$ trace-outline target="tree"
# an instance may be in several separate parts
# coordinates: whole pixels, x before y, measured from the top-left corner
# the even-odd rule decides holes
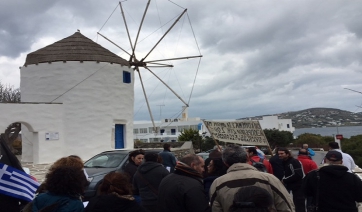
[[[263,129],[264,133],[268,141],[271,148],[274,148],[275,146],[282,147],[288,146],[291,143],[293,143],[293,135],[291,132],[287,131],[280,131],[276,129]]]
[[[13,103],[20,102],[21,98],[20,88],[15,89],[13,86],[4,86],[0,81],[0,102],[9,103]]]
[[[17,151],[13,146],[14,141],[17,139],[19,134],[21,130],[21,124],[19,123],[11,123],[7,128],[4,133],[1,134],[2,139],[3,139],[8,146],[11,151],[15,154],[17,153]]]
[[[198,147],[198,148],[201,153],[202,145],[202,136],[199,135],[199,132],[200,131],[189,128],[191,129],[186,129],[182,130],[180,135],[178,137],[178,141],[192,141],[192,143],[194,147]]]
[[[299,135],[297,139],[294,142],[296,145],[302,147],[302,146],[304,143],[308,144],[308,146],[312,148],[319,147],[323,147],[327,145],[330,140],[331,139],[325,136],[322,136],[318,134],[305,133],[300,135]],[[332,136],[331,138],[333,139]]]

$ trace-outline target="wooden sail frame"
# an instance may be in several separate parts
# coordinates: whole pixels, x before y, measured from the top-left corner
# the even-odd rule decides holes
[[[149,102],[141,75],[140,68],[143,68],[148,71],[153,75],[173,93],[187,108],[190,105],[184,100],[166,83],[156,74],[149,68],[169,68],[174,66],[172,65],[166,64],[158,62],[161,62],[179,60],[191,59],[196,58],[201,58],[203,55],[197,55],[182,57],[171,58],[151,60],[147,61],[146,59],[161,42],[174,27],[184,15],[188,11],[185,8],[183,11],[172,24],[156,43],[146,55],[141,59],[137,59],[136,54],[136,49],[139,37],[151,0],[148,0],[144,11],[142,17],[137,33],[134,43],[132,41],[129,30],[126,18],[123,9],[122,2],[119,2],[119,5],[121,12],[127,35],[132,51],[131,53],[127,51],[109,39],[104,35],[99,32],[96,33],[117,47],[131,57],[128,61],[130,65],[134,70],[138,72],[139,77],[149,113],[152,122],[153,128],[154,133],[158,133],[155,124],[152,112],[150,106]]]

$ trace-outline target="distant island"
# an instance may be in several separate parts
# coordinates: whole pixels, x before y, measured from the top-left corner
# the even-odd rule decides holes
[[[251,117],[240,118],[237,120],[245,120],[249,119],[254,120],[260,120],[264,116],[271,116],[269,115],[277,116],[281,119],[291,119],[292,121],[293,127],[298,128],[326,127],[341,126],[362,126],[362,113],[355,113],[348,111],[338,109],[330,108],[312,108],[308,109],[297,111],[266,115]]]

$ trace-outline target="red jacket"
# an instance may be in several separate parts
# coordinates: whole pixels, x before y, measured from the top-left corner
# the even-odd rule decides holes
[[[304,173],[307,174],[311,171],[319,168],[318,167],[317,165],[309,156],[305,155],[298,155],[298,158],[297,158],[302,164]]]
[[[271,165],[269,161],[268,160],[264,158],[263,163],[264,164],[266,168],[268,173],[273,174],[273,170]],[[260,161],[260,157],[258,156],[253,156],[249,158],[256,162],[259,162]],[[251,165],[252,165],[252,161],[251,163],[250,159],[248,163]]]

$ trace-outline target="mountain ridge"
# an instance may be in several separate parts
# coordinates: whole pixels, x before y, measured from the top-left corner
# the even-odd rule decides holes
[[[298,128],[324,127],[343,126],[362,126],[362,113],[356,113],[344,110],[337,109],[333,108],[323,108],[319,107],[317,108],[311,108],[297,111],[293,111],[275,114],[250,117],[240,118],[237,120],[260,120],[264,116],[278,116],[279,119],[291,119],[292,121],[293,127]]]

